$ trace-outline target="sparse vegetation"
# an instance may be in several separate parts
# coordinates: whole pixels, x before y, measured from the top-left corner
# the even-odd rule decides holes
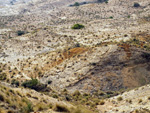
[[[0,15],[0,88],[0,112],[15,112],[19,113],[40,112],[57,112],[80,113],[117,112],[135,112],[136,111],[145,113],[149,111],[138,107],[142,106],[150,108],[149,98],[145,93],[149,92],[149,86],[139,87],[150,82],[149,69],[150,57],[149,53],[150,47],[150,43],[149,39],[150,35],[149,30],[150,26],[149,5],[149,0],[143,0],[143,2],[127,0],[125,2],[118,0],[108,2],[108,0],[85,1],[87,2],[78,1],[74,3],[68,0],[52,1],[44,0],[42,3],[37,0],[38,5],[33,1],[31,4],[26,2],[14,3],[10,12],[9,7],[1,6]],[[138,90],[127,89],[139,86]],[[72,3],[70,6],[66,5]]]

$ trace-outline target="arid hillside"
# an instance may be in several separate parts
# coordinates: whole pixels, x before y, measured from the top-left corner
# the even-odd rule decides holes
[[[143,99],[142,89],[133,92],[133,89],[144,86],[147,90],[144,94],[148,98],[148,85],[150,82],[150,0],[110,0],[106,1],[86,0],[38,0],[16,1],[12,3],[5,1],[5,3],[0,0],[0,79],[0,112],[13,111],[17,113],[30,112],[37,112],[39,111],[44,113],[55,112],[86,113],[99,112],[99,113],[107,111],[108,113],[123,112],[127,113],[132,112],[149,112],[148,104],[141,104],[134,104],[134,109],[131,109],[132,105],[124,101],[124,98],[131,98],[139,93]],[[113,104],[113,99],[118,99],[117,95],[122,96],[127,93],[128,97],[123,97],[123,101],[117,102],[117,104]],[[15,106],[12,106],[12,101],[16,102]],[[122,107],[127,104],[127,107]],[[111,107],[108,108],[109,103]],[[137,101],[139,99],[137,95]],[[149,102],[146,99],[144,101]]]

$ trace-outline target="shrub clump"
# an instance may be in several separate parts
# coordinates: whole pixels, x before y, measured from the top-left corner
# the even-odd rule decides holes
[[[19,86],[20,85],[19,81],[18,81],[14,79],[11,81],[11,85]]]
[[[54,111],[61,112],[68,112],[69,113],[70,111],[68,107],[64,105],[56,104],[53,109]]]
[[[76,24],[72,26],[72,29],[80,29],[84,28],[84,25],[80,24]]]
[[[22,83],[22,86],[27,87],[32,89],[32,87],[33,89],[36,85],[37,87],[38,81],[37,79],[31,79],[33,80],[29,80]]]
[[[4,96],[0,94],[0,101],[4,101]]]
[[[0,80],[6,80],[7,76],[6,73],[2,73],[1,75],[0,73]]]
[[[103,101],[104,100],[100,101],[100,103],[98,104],[103,105],[106,103]]]
[[[75,2],[73,6],[78,6],[81,5],[77,2]]]
[[[122,97],[118,97],[117,99],[118,101],[122,101],[124,99]]]
[[[21,112],[28,113],[33,112],[33,107],[32,103],[28,102],[26,104],[28,105],[23,108],[21,108]]]
[[[80,96],[82,94],[77,90],[71,95],[76,96]]]
[[[80,43],[76,43],[75,46],[76,47],[81,47]]]
[[[25,31],[18,30],[17,33],[18,36],[24,35],[25,33]]]
[[[31,78],[33,79],[29,80],[28,80],[22,83],[22,86],[26,88],[30,88],[38,91],[43,90],[47,87],[46,85],[42,84],[36,79]]]
[[[136,2],[134,3],[134,7],[140,7],[140,4]]]

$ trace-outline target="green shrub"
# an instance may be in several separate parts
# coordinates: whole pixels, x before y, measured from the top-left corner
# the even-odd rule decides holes
[[[46,83],[51,84],[53,82],[50,80]]]
[[[111,19],[113,19],[113,16],[108,17]]]
[[[78,6],[81,5],[77,2],[75,2],[73,6]]]
[[[80,47],[80,43],[76,43],[75,46],[76,47]]]
[[[81,109],[79,108],[75,108],[77,109],[73,110],[73,113],[83,113]]]
[[[22,83],[22,86],[26,88],[30,88],[35,90],[38,91],[42,91],[48,86],[44,84],[42,84],[36,79],[31,78],[33,79],[29,80],[28,80]]]
[[[0,80],[6,80],[7,76],[6,73],[2,73],[1,75],[0,73]]]
[[[73,94],[73,96],[80,96],[81,94],[77,89]]]
[[[4,101],[4,96],[0,94],[0,101]]]
[[[64,105],[56,104],[53,109],[54,111],[61,112],[70,112],[69,108],[68,107]]]
[[[58,95],[55,94],[51,97],[55,98],[58,98]]]
[[[19,81],[18,81],[14,79],[11,81],[12,86],[13,85],[19,86],[20,85]]]
[[[124,99],[122,97],[118,97],[117,99],[118,101],[122,101]]]
[[[96,0],[101,3],[102,2],[108,3],[108,0]]]
[[[128,103],[132,104],[132,100],[131,99],[127,101],[130,102]]]
[[[72,26],[72,29],[80,29],[84,28],[84,25],[80,24],[76,24]]]
[[[103,105],[106,103],[103,101],[104,100],[100,101],[100,103],[98,104]]]
[[[28,113],[33,112],[33,105],[32,104],[28,102],[27,104],[28,105],[21,109],[21,111],[23,113]]]
[[[140,4],[136,2],[134,3],[134,7],[140,7]]]
[[[17,33],[18,36],[24,35],[26,33],[24,31],[18,30]]]
[[[53,104],[50,103],[49,106],[50,110],[51,108],[52,110]]]
[[[138,103],[141,103],[142,101],[142,99],[139,99]]]
[[[15,112],[10,110],[6,113],[15,113]]]
[[[26,81],[22,83],[22,87],[23,85],[26,89],[26,87],[33,89],[35,88],[33,87],[36,87],[38,83],[38,80],[36,79],[31,79],[33,80]]]

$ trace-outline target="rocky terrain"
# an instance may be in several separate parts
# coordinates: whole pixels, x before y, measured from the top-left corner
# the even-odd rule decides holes
[[[149,93],[150,86],[148,85],[141,87],[122,94],[111,98],[106,100],[105,103],[105,105],[101,106],[103,105],[98,105],[98,109],[102,112],[113,113],[120,113],[124,112],[131,113],[149,113],[150,111],[150,104],[149,106],[150,96],[149,98],[150,92]]]
[[[17,112],[15,113],[38,112],[48,113],[55,112],[86,113],[98,112],[101,113],[105,112],[112,113],[128,113],[132,112],[139,113],[149,113],[149,100],[150,66],[150,0],[125,0],[111,0],[107,1],[95,0],[23,0],[5,0],[7,1],[0,0],[0,112],[4,113]],[[78,25],[82,26],[82,29],[74,28]],[[17,103],[13,106],[13,101]]]

